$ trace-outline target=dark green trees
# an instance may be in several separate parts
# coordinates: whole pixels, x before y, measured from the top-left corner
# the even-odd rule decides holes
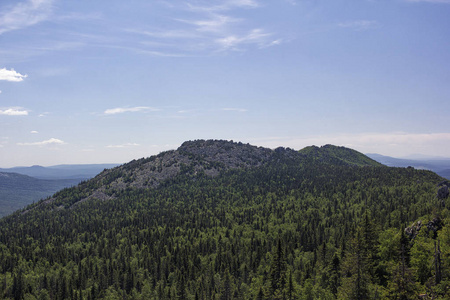
[[[276,248],[276,252],[273,255],[270,274],[270,290],[272,299],[285,299],[286,297],[285,291],[286,279],[286,263],[284,255],[284,252],[282,244],[281,239],[278,239]]]
[[[99,189],[98,182],[88,182],[77,188],[64,190],[52,202],[36,204],[32,209],[0,220],[0,299],[266,299],[390,299],[415,296],[420,293],[434,293],[436,299],[448,297],[450,241],[449,214],[436,197],[436,184],[441,178],[427,171],[368,166],[362,167],[345,165],[343,161],[315,159],[309,155],[299,157],[292,151],[276,152],[276,160],[253,168],[232,170],[209,177],[200,172],[195,175],[195,166],[187,166],[186,173],[164,182],[157,188],[136,188],[131,185],[120,189],[112,187],[111,181],[121,181],[121,174],[117,170],[102,178],[105,184],[102,191],[111,198],[93,198],[80,202],[94,187]],[[415,239],[404,235],[401,226],[419,220],[425,224],[435,216],[429,215],[436,208],[442,217],[442,229],[427,233],[425,225]],[[126,171],[131,181],[133,176],[131,164]],[[440,246],[434,250],[434,239],[440,239]],[[258,165],[257,156],[251,159]]]

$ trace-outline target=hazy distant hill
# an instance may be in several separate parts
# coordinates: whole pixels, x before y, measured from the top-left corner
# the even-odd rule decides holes
[[[0,169],[0,217],[7,215],[32,203],[48,197],[60,190],[64,188],[74,186],[82,181],[92,178],[105,169],[117,166],[117,164],[84,164],[80,165],[59,165],[47,167],[38,166],[24,167],[17,167],[4,169]]]
[[[25,175],[41,179],[80,179],[78,178],[87,179],[92,178],[105,169],[113,168],[119,164],[80,164],[78,165],[58,165],[46,167],[35,165],[36,166],[26,167],[0,168],[0,172],[11,172]]]
[[[367,156],[387,166],[394,167],[406,167],[410,166],[419,169],[423,169],[430,170],[445,178],[450,179],[450,159],[443,158],[439,159],[402,159],[385,156],[378,154],[367,154]]]
[[[0,217],[4,216],[35,202],[52,195],[56,192],[66,187],[75,186],[83,180],[81,179],[71,179],[49,180],[38,179],[25,175],[14,173],[0,172]]]

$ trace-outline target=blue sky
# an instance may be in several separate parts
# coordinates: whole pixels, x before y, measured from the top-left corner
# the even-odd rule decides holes
[[[241,0],[126,1],[2,0],[0,6],[0,167],[23,165],[52,165],[64,163],[120,163],[177,148],[183,141],[195,139],[226,139],[269,147],[284,146],[299,149],[309,145],[335,144],[350,147],[359,151],[400,157],[416,154],[450,157],[450,130],[448,126],[450,91],[450,0],[279,0],[275,1]]]

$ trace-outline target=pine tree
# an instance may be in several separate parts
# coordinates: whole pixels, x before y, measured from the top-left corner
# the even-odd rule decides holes
[[[400,261],[397,265],[397,267],[393,275],[393,280],[388,284],[389,292],[389,298],[391,299],[402,300],[417,299],[417,293],[413,275],[406,262],[406,257],[407,253],[403,244],[401,246]]]
[[[282,295],[286,282],[286,263],[283,248],[281,243],[281,239],[278,239],[276,252],[274,254],[272,263],[271,268],[270,281],[271,279],[271,292],[273,299],[282,299]]]
[[[436,241],[434,242],[435,250],[434,258],[435,272],[435,284],[437,285],[441,282],[442,278],[442,269],[441,258],[440,241],[438,240],[436,245]]]
[[[188,299],[187,298],[186,291],[185,277],[183,273],[183,268],[181,272],[178,271],[177,282],[177,299],[184,300]]]
[[[227,269],[225,274],[225,278],[223,284],[222,292],[220,300],[230,300],[231,298],[231,288],[230,275],[228,269]]]
[[[264,294],[262,289],[260,286],[259,291],[257,295],[256,300],[264,300]]]
[[[342,270],[342,285],[339,289],[339,298],[353,300],[361,300],[368,299],[369,295],[369,291],[368,287],[370,282],[370,273],[367,269],[368,258],[363,244],[362,231],[359,227],[356,233],[355,237],[352,241],[350,249],[348,250]]]

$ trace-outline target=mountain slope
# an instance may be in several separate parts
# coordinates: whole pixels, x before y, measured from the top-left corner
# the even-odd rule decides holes
[[[80,183],[81,179],[48,180],[43,180],[20,174],[12,173],[0,172],[0,217],[4,216],[24,207],[32,202],[36,202],[44,198],[47,198],[63,188],[74,186]]]
[[[305,295],[329,299],[351,299],[354,294],[360,295],[360,299],[396,299],[402,291],[396,288],[399,265],[416,270],[423,266],[422,277],[407,277],[415,286],[411,293],[425,291],[425,284],[436,291],[436,296],[447,297],[448,274],[443,271],[442,286],[437,286],[427,262],[434,257],[428,250],[436,237],[440,238],[443,258],[450,253],[449,229],[446,225],[448,199],[438,199],[436,195],[442,178],[428,171],[374,165],[356,152],[328,147],[306,153],[283,148],[273,150],[223,141],[196,141],[184,143],[179,149],[145,159],[137,160],[104,172],[74,188],[65,189],[51,198],[0,220],[0,283],[0,298],[27,298],[81,299],[299,299]],[[407,240],[400,228],[417,220],[429,226],[415,227],[415,240]],[[410,259],[407,263],[398,250],[408,248]],[[361,274],[364,278],[360,285],[353,284]]]
[[[300,153],[318,160],[324,162],[336,164],[344,164],[360,166],[380,166],[381,164],[365,155],[352,149],[330,145],[326,145],[321,147],[313,146],[307,147],[301,150],[300,149]]]

